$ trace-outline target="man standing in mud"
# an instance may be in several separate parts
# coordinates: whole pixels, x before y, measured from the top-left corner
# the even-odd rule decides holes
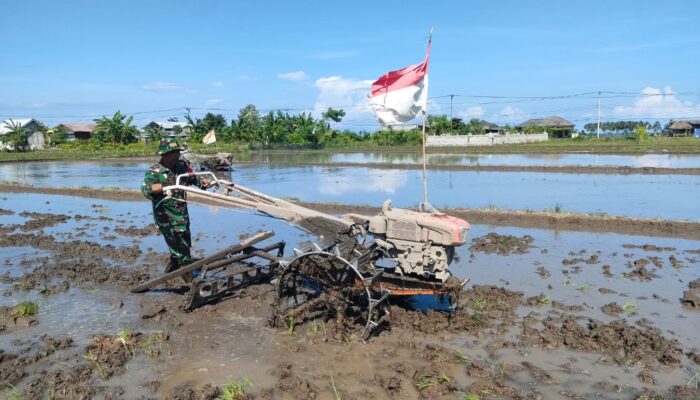
[[[163,187],[175,184],[178,175],[192,172],[192,169],[185,160],[180,159],[181,148],[175,139],[160,140],[158,153],[161,157],[159,163],[155,164],[145,173],[145,177],[140,189],[145,196],[152,201],[154,219],[161,233],[164,237],[170,253],[170,260],[165,270],[166,273],[176,270],[192,261],[191,252],[191,239],[190,224],[186,200],[186,193],[182,191],[173,191],[169,197],[163,191]],[[181,180],[181,184],[188,185],[195,185],[205,189],[210,183],[207,179],[203,179],[193,176]],[[183,279],[192,278],[190,273]]]

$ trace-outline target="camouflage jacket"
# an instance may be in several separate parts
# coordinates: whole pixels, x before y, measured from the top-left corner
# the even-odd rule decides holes
[[[165,192],[156,194],[152,192],[151,186],[157,183],[161,183],[163,187],[175,184],[177,175],[192,172],[192,170],[186,161],[179,160],[172,171],[161,164],[155,164],[146,171],[144,180],[141,186],[141,191],[144,196],[152,201],[155,220],[158,225],[164,224],[168,224],[174,227],[180,227],[187,222],[188,216],[187,216],[186,193],[180,190],[173,192],[171,198],[166,198]],[[197,177],[189,177],[181,180],[181,184],[201,186],[201,180]]]

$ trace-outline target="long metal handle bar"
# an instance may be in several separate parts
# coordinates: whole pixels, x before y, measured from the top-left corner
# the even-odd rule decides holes
[[[212,172],[200,172],[178,175],[175,185],[167,186],[162,189],[169,197],[173,191],[179,190],[196,195],[196,196],[238,208],[254,210],[291,223],[299,222],[307,218],[321,218],[351,227],[354,222],[316,211],[279,198],[273,197],[223,179],[217,179]],[[190,176],[208,176],[213,178],[210,186],[217,186],[224,189],[226,194],[212,192],[195,187],[180,184],[181,179]],[[245,198],[230,196],[231,192],[236,192],[247,197]]]

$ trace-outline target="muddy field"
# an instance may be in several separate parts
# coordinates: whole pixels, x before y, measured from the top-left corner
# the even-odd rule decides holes
[[[459,313],[420,310],[435,299],[392,300],[391,314],[384,329],[365,343],[353,335],[333,335],[326,320],[289,328],[271,328],[268,323],[274,298],[273,285],[263,284],[244,289],[229,299],[188,312],[181,312],[187,286],[177,280],[145,294],[129,294],[129,288],[161,273],[167,257],[164,244],[152,226],[149,203],[69,193],[0,192],[0,293],[0,382],[6,398],[250,399],[560,399],[699,399],[700,370],[700,281],[700,238],[680,234],[675,238],[583,232],[561,232],[523,227],[473,225],[472,241],[459,249],[452,270],[459,278],[472,278],[461,297]],[[209,253],[238,241],[239,237],[265,228],[276,231],[275,240],[286,240],[289,249],[312,238],[300,231],[272,219],[204,206],[192,206],[191,211],[196,254]]]

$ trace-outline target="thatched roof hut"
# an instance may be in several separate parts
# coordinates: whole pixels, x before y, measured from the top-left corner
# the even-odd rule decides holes
[[[689,134],[693,131],[693,125],[687,121],[680,120],[672,123],[669,127],[670,134],[673,136],[685,136]]]
[[[672,125],[671,123],[670,129],[675,130],[690,130],[693,128],[691,124],[689,122],[685,121],[675,121]]]
[[[527,130],[528,128],[539,127],[545,128],[553,137],[571,137],[574,128],[574,124],[558,116],[547,116],[549,117],[532,119],[524,122],[517,127],[523,130]]]

